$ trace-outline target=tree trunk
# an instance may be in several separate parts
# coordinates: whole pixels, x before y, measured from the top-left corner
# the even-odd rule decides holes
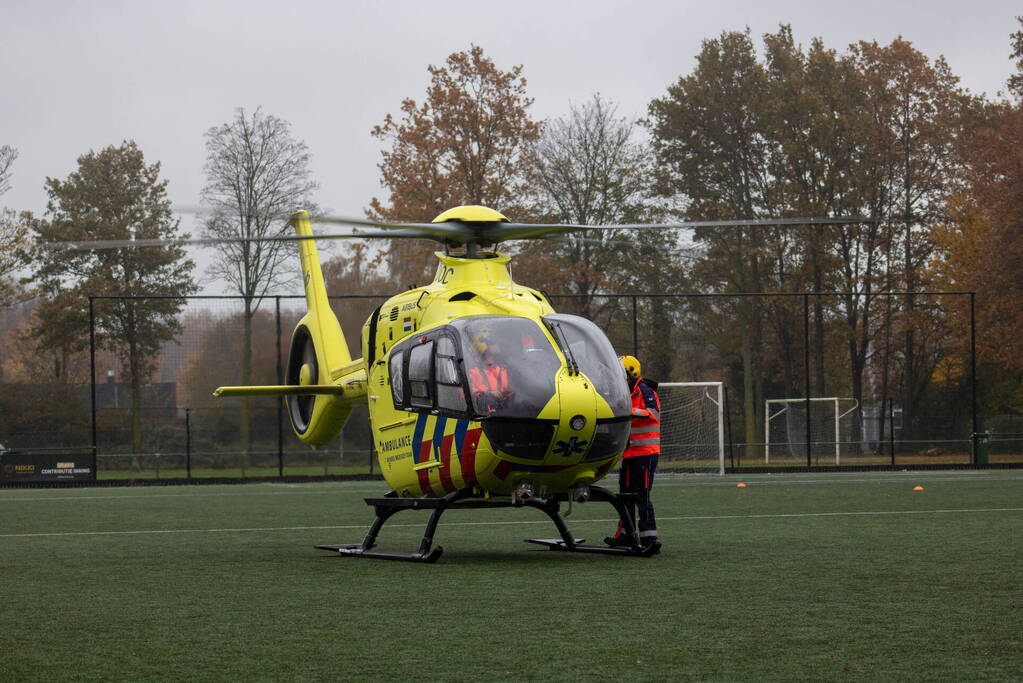
[[[892,343],[892,297],[888,296],[886,300],[886,309],[884,321],[884,335],[885,339],[884,356],[882,369],[881,392],[882,403],[881,410],[881,418],[879,422],[879,441],[884,441],[884,431],[886,419],[891,420],[888,426],[892,442],[894,442],[894,409],[889,405],[891,416],[884,410],[884,400],[891,400],[890,393],[890,371]]]
[[[904,247],[904,274],[906,290],[904,321],[905,326],[904,335],[904,364],[902,382],[902,421],[904,438],[915,438],[915,418],[914,391],[917,370],[913,312],[915,305],[915,298],[912,293],[916,285],[912,261],[911,230],[911,222],[907,219]]]
[[[813,274],[813,291],[819,295],[813,297],[814,318],[813,333],[814,373],[813,390],[816,397],[824,397],[826,389],[825,379],[825,355],[824,350],[825,340],[824,319],[822,298],[819,294],[823,289],[823,273],[820,261],[820,257],[815,247]]]
[[[862,429],[863,382],[864,363],[865,355],[859,352],[854,326],[851,331],[849,345],[849,354],[851,370],[851,377],[852,397],[856,402],[857,406],[852,416],[852,442],[849,449],[849,455],[861,455],[861,450],[860,446]]]
[[[137,471],[142,469],[139,455],[142,449],[141,421],[140,417],[141,409],[141,381],[137,345],[134,338],[134,325],[132,325],[129,332],[129,379],[131,396],[130,407],[131,442],[132,450],[132,468]],[[130,319],[134,324],[134,315]]]
[[[763,381],[759,366],[759,355],[757,350],[761,337],[755,308],[745,297],[740,305],[740,316],[742,323],[740,327],[741,341],[741,355],[743,366],[743,395],[744,407],[745,457],[749,460],[756,460],[762,454],[760,445],[763,440],[762,420],[760,418],[760,410],[763,394]]]
[[[248,387],[251,383],[252,365],[252,321],[254,313],[252,309],[252,303],[250,298],[246,298],[243,319],[242,379],[242,384]],[[246,476],[246,471],[250,463],[251,440],[250,425],[250,402],[248,396],[244,396],[241,401],[240,412],[240,438],[241,456],[240,460],[242,476]]]

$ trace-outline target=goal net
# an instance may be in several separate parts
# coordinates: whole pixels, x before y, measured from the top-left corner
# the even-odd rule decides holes
[[[842,454],[849,454],[851,444],[860,442],[853,433],[853,416],[859,405],[855,399],[835,397],[770,399],[765,401],[765,463],[781,463],[787,461],[805,465],[808,460],[813,464],[833,459],[835,464],[841,464]],[[810,437],[809,450],[807,440],[808,420]]]
[[[662,382],[657,387],[661,405],[661,451],[660,462],[680,471],[699,473],[725,474],[724,415],[723,384],[719,382]]]

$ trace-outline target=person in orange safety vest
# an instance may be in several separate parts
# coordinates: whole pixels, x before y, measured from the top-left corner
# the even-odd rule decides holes
[[[473,392],[487,392],[500,393],[508,390],[508,384],[507,369],[500,365],[494,365],[486,364],[482,368],[472,367],[469,372],[470,387]]]
[[[619,475],[619,492],[636,494],[636,504],[627,504],[627,508],[637,524],[640,542],[642,546],[660,545],[650,493],[660,454],[660,402],[656,390],[657,382],[641,377],[639,360],[632,356],[622,356],[621,360],[631,389],[632,405],[632,421],[629,442],[623,454]],[[605,539],[606,544],[614,546],[629,546],[631,541],[622,535],[622,525],[619,521],[617,534]]]
[[[484,401],[477,401],[477,406],[487,412],[494,412],[499,405],[507,400],[510,396],[507,368],[495,359],[500,356],[500,349],[496,341],[492,341],[488,330],[479,331],[473,340],[473,345],[482,363],[480,366],[471,367],[467,372],[471,391],[474,397],[485,397]]]

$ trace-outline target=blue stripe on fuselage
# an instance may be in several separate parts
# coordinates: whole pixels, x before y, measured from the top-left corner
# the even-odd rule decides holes
[[[424,413],[420,413],[417,418],[412,443],[412,455],[414,464],[419,464],[419,458],[423,436],[425,431],[426,422],[429,416]]]
[[[455,433],[454,437],[455,449],[459,461],[461,461],[462,451],[468,427],[469,420],[465,419],[459,419],[456,423]]]
[[[438,457],[441,451],[446,423],[448,418],[444,417],[437,417],[433,434],[433,451]]]

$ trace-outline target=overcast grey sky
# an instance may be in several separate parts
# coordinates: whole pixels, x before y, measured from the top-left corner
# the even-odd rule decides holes
[[[401,1],[131,0],[0,0],[0,143],[15,146],[21,153],[13,168],[13,188],[0,199],[2,205],[41,212],[45,207],[44,177],[67,177],[80,154],[134,138],[150,161],[160,160],[172,200],[193,205],[203,184],[204,131],[229,119],[235,107],[257,108],[292,122],[293,134],[310,146],[321,205],[343,215],[360,215],[372,195],[383,196],[379,183],[380,145],[368,132],[408,96],[421,101],[428,79],[427,64],[441,64],[448,55],[477,43],[504,70],[522,63],[537,118],[562,115],[571,101],[583,101],[598,91],[619,105],[620,114],[643,115],[648,102],[693,67],[701,40],[748,26],[756,38],[788,22],[803,45],[816,35],[837,50],[860,39],[887,43],[900,34],[933,59],[943,54],[966,88],[994,95],[1011,72],[1009,37],[1023,8],[1018,2],[983,0],[816,2],[806,0],[716,1],[517,0],[513,2],[445,0]]]

